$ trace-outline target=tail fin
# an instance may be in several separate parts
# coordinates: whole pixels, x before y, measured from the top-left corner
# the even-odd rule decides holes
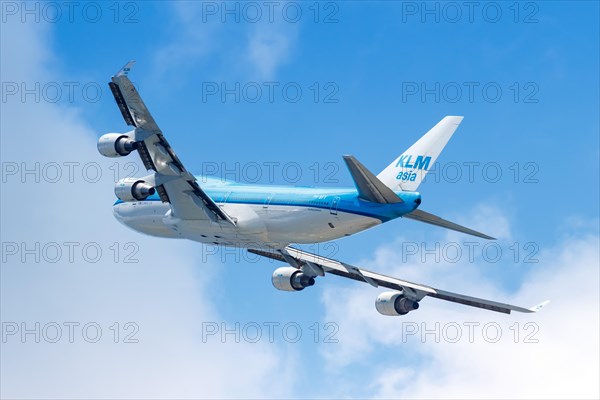
[[[446,116],[436,125],[379,174],[377,178],[392,190],[415,191],[425,177],[428,171],[433,165],[462,120],[463,116]]]

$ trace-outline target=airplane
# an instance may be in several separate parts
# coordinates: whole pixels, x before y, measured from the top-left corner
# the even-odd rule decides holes
[[[114,217],[123,224],[139,232],[158,237],[187,239],[203,243],[240,248],[257,255],[283,262],[285,266],[276,269],[272,276],[273,287],[285,291],[300,291],[315,284],[315,279],[330,274],[388,289],[376,297],[375,308],[381,315],[401,316],[419,308],[419,302],[426,296],[507,314],[512,312],[535,313],[549,302],[526,308],[447,291],[374,272],[303,250],[294,245],[320,243],[346,237],[400,217],[415,220],[486,239],[495,238],[420,210],[421,196],[417,189],[463,119],[459,116],[447,116],[443,119],[379,174],[375,175],[353,156],[343,156],[356,188],[309,188],[251,185],[194,175],[186,169],[156,123],[128,76],[135,61],[129,61],[108,83],[126,124],[134,129],[125,133],[109,133],[100,137],[97,146],[100,153],[107,157],[125,157],[136,150],[149,174],[140,178],[127,177],[118,181],[115,187],[116,201],[113,207]]]

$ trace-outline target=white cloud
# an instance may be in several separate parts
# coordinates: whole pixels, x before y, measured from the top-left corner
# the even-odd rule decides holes
[[[2,241],[30,247],[55,243],[65,251],[64,242],[79,242],[73,263],[65,252],[56,264],[43,259],[37,263],[31,255],[23,263],[19,255],[7,257],[1,268],[1,311],[3,323],[24,323],[31,329],[37,321],[43,326],[54,322],[63,327],[65,322],[98,323],[102,330],[102,339],[94,344],[85,342],[80,331],[76,331],[74,343],[69,343],[67,327],[58,343],[51,343],[42,336],[39,344],[31,334],[23,344],[18,336],[10,336],[1,345],[1,397],[6,398],[47,398],[258,397],[284,396],[292,390],[295,363],[280,357],[280,346],[216,341],[202,342],[202,322],[224,322],[206,289],[220,276],[210,263],[199,263],[200,245],[190,242],[164,240],[144,236],[123,227],[112,217],[111,206],[114,201],[112,190],[114,160],[103,159],[96,151],[97,133],[90,127],[84,110],[43,102],[12,100],[2,104],[2,163],[16,163],[19,169],[39,166],[38,173],[26,175],[23,183],[20,174],[7,176],[2,185]],[[10,23],[2,25],[2,81],[61,81],[53,70],[52,29],[44,25]],[[80,253],[85,243],[96,243],[104,254],[97,263],[86,262]],[[82,177],[82,167],[92,163],[101,166],[102,179],[93,183]],[[124,324],[130,321],[138,325],[138,343],[124,344]],[[49,163],[56,163],[63,176],[57,183],[50,183],[43,171]],[[123,263],[124,244],[131,242],[137,247],[137,263]],[[114,343],[111,328],[116,321],[120,323],[120,343]],[[65,162],[79,163],[70,183]],[[115,264],[111,248],[117,242],[121,252]],[[115,124],[120,124],[120,117],[115,105]]]
[[[203,57],[217,50],[219,43],[216,38],[222,31],[223,26],[217,20],[212,18],[203,23],[203,5],[199,2],[192,2],[180,1],[170,3],[173,21],[164,23],[170,28],[164,32],[170,37],[167,41],[158,46],[155,53],[156,65],[159,75],[169,71],[173,76],[183,66],[190,66]],[[165,15],[165,21],[169,21],[169,17]]]
[[[478,204],[468,215],[468,217],[459,218],[457,221],[464,225],[502,240],[510,240],[512,236],[508,217],[502,213],[500,213],[498,207],[482,204]],[[452,232],[452,237],[459,238],[465,237],[459,233]]]
[[[256,71],[261,79],[272,79],[275,75],[277,68],[289,60],[291,48],[296,38],[296,27],[287,23],[280,22],[276,24],[257,24],[252,30],[249,36],[248,53],[248,59]]]
[[[416,262],[400,265],[401,253],[397,242],[378,249],[373,263],[366,261],[361,265],[380,270],[385,266],[395,275],[425,283],[436,282],[440,288],[528,306],[548,298],[553,302],[537,314],[498,314],[427,298],[423,300],[420,310],[399,318],[384,317],[375,312],[373,302],[378,292],[365,285],[342,288],[326,287],[323,298],[327,320],[337,321],[340,327],[340,345],[322,348],[332,370],[344,370],[361,365],[362,360],[375,358],[375,353],[387,361],[369,367],[372,374],[364,379],[373,383],[358,396],[393,398],[599,398],[599,296],[598,292],[599,238],[596,226],[593,230],[577,228],[557,245],[542,250],[539,255],[540,263],[533,266],[520,278],[522,282],[513,293],[494,280],[490,265],[481,261],[451,265],[426,265]],[[470,323],[480,323],[473,326],[473,341],[469,340]],[[499,326],[501,337],[493,344]],[[453,344],[458,332],[463,335]]]
[[[159,74],[169,73],[173,76],[180,72],[182,66],[195,66],[206,61],[206,65],[219,65],[217,76],[221,79],[225,77],[247,79],[274,79],[279,68],[289,60],[298,35],[299,23],[294,23],[284,19],[279,8],[276,13],[271,9],[272,5],[253,3],[248,12],[244,3],[222,3],[174,2],[172,8],[171,21],[166,24],[170,28],[166,31],[169,38],[158,46],[155,55],[157,70]],[[177,71],[173,70],[172,65],[178,65]]]

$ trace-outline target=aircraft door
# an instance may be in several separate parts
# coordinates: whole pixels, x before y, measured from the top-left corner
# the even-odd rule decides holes
[[[272,194],[269,194],[265,200],[263,204],[263,208],[264,210],[268,210],[270,204],[272,200],[273,196]]]
[[[333,198],[330,209],[330,214],[335,215],[339,214],[338,213],[338,208],[340,197],[337,197],[337,196]]]
[[[228,192],[226,192],[220,200],[221,205],[222,205],[226,204],[232,192],[230,191]]]

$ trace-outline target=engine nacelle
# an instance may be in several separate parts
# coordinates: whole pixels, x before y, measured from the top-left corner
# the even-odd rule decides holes
[[[315,282],[314,278],[303,273],[302,270],[292,267],[282,267],[275,270],[272,277],[272,282],[274,287],[280,290],[287,291],[299,291],[309,286],[313,286]]]
[[[411,311],[419,308],[419,303],[416,301],[407,297],[400,292],[383,292],[377,298],[375,304],[377,310],[380,314],[388,316],[395,316],[404,315]]]
[[[115,187],[115,195],[123,201],[140,201],[144,200],[149,196],[154,194],[155,190],[153,186],[140,179],[129,177],[131,178],[124,178],[118,181]]]
[[[127,134],[109,133],[100,137],[97,144],[98,151],[103,155],[107,157],[120,157],[129,155],[135,148],[135,141]]]

